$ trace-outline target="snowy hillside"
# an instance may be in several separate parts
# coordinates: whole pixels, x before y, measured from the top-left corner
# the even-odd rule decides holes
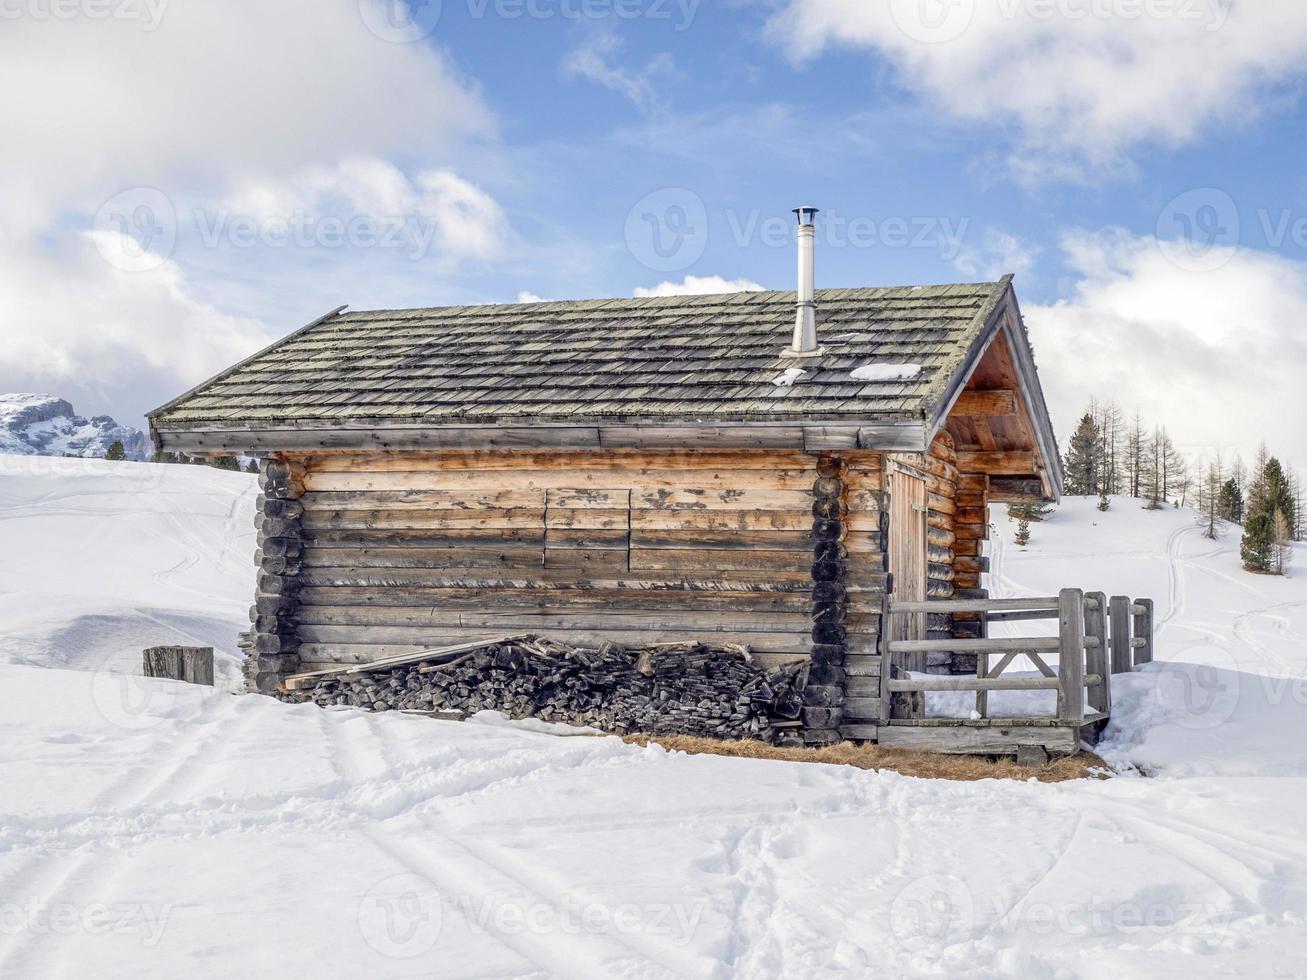
[[[139,671],[141,648],[157,644],[190,643],[216,647],[219,675],[235,688],[240,682],[236,633],[248,627],[248,610],[254,586],[254,502],[257,492],[256,477],[204,467],[0,455],[0,622],[0,663]]]
[[[836,767],[671,754],[618,741],[316,708],[127,677],[139,648],[168,635],[230,647],[250,594],[252,478],[195,467],[0,458],[0,976],[354,976],[636,978],[1018,977],[1291,976],[1307,973],[1307,845],[1303,841],[1307,579],[1256,579],[1237,570],[1236,540],[1204,541],[1184,512],[1145,513],[1126,500],[1105,515],[1072,500],[1020,552],[999,512],[992,589],[1046,593],[1071,584],[1157,599],[1161,664],[1117,682],[1117,720],[1105,754],[1128,774],[1103,781],[949,783]]]
[[[142,430],[120,425],[108,416],[99,416],[89,419],[76,415],[71,403],[50,395],[28,394],[0,394],[0,453],[26,455],[95,457],[103,458],[114,441],[122,441],[128,459],[145,459],[149,451],[148,442]]]

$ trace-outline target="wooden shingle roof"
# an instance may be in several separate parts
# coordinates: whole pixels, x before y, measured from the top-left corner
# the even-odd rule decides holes
[[[150,414],[151,428],[162,445],[170,433],[364,428],[628,423],[697,425],[745,422],[806,422],[863,423],[928,419],[941,402],[1010,289],[1010,278],[994,283],[817,291],[820,357],[799,360],[782,357],[793,328],[796,296],[792,291],[338,313],[312,324]],[[861,381],[852,376],[858,366],[921,364],[921,375],[909,381]],[[791,387],[777,386],[774,379],[791,366],[805,371]]]

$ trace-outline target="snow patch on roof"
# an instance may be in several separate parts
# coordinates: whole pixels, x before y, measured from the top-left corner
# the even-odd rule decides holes
[[[922,373],[922,365],[915,363],[893,364],[876,363],[859,366],[851,371],[851,376],[854,380],[878,382],[908,381],[916,378]]]
[[[807,373],[804,369],[792,367],[787,369],[779,376],[773,380],[773,384],[778,387],[792,387],[796,381]]]

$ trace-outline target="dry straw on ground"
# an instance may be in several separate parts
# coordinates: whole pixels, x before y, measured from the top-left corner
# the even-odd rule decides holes
[[[1052,760],[1043,767],[1021,767],[1011,758],[996,759],[913,750],[887,749],[871,744],[846,743],[822,748],[782,748],[755,741],[724,741],[684,736],[651,736],[634,735],[623,738],[629,743],[642,745],[657,744],[670,751],[744,758],[843,765],[869,770],[889,770],[908,776],[966,781],[989,779],[1036,780],[1049,783],[1089,778],[1101,778],[1109,769],[1104,760],[1091,753]]]

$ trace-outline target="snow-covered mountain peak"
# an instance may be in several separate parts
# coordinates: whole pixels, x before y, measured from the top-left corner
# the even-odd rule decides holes
[[[77,415],[69,401],[47,394],[15,393],[0,395],[0,453],[24,455],[104,457],[114,441],[122,441],[128,459],[144,459],[148,451],[147,441],[143,432],[136,428],[120,425],[111,417],[104,415],[88,418]]]

